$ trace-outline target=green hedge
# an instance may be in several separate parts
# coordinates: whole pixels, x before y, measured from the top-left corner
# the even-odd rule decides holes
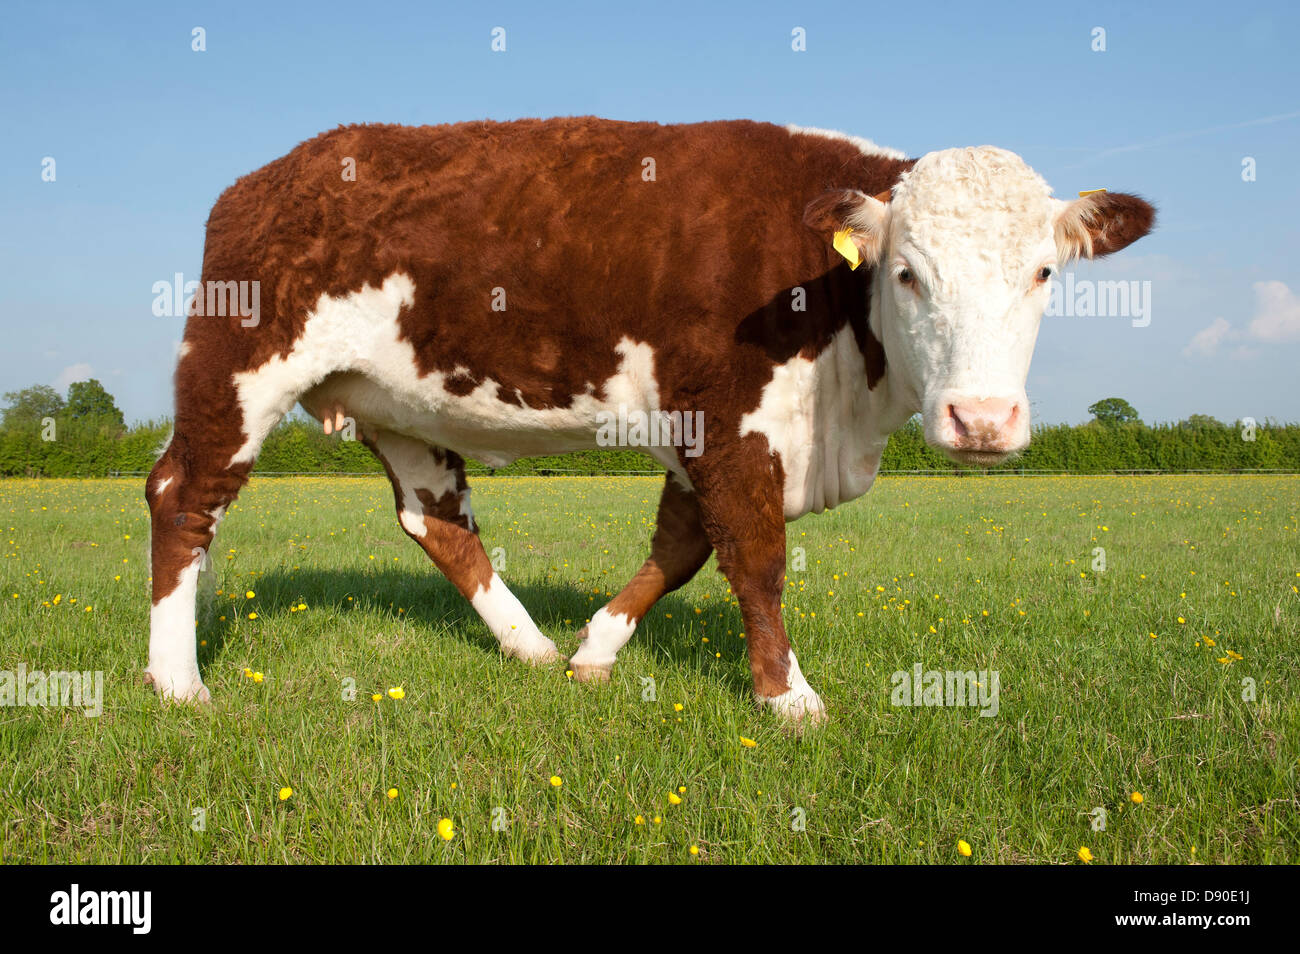
[[[1013,460],[991,469],[998,472],[1022,470],[1059,471],[1080,474],[1094,474],[1128,470],[1183,472],[1194,470],[1227,471],[1263,469],[1300,470],[1300,425],[1257,424],[1251,441],[1244,438],[1242,425],[1130,424],[1107,426],[1091,423],[1077,426],[1061,425],[1035,427],[1031,445]],[[958,471],[962,469],[925,443],[920,420],[915,418],[892,436],[881,463],[884,472],[920,470]]]
[[[1193,470],[1227,471],[1261,469],[1300,470],[1300,425],[1258,425],[1253,442],[1243,439],[1241,426],[1210,423],[1148,426],[1143,424],[1104,426],[1093,423],[1079,426],[1058,425],[1036,427],[1031,445],[1024,453],[994,471],[1035,470],[1091,474],[1128,470],[1188,471]],[[58,418],[54,441],[43,440],[39,429],[17,428],[0,430],[0,476],[92,476],[149,471],[168,434],[167,421],[146,422],[125,430],[117,424]],[[257,472],[305,473],[382,472],[379,463],[360,442],[325,436],[316,422],[293,420],[282,423],[267,439],[257,464]],[[636,451],[610,449],[555,456],[526,458],[490,472],[505,474],[656,472],[662,467]],[[925,444],[919,419],[914,419],[891,437],[882,461],[882,472],[927,470],[955,472],[962,469]],[[468,471],[484,473],[490,469],[470,460]]]

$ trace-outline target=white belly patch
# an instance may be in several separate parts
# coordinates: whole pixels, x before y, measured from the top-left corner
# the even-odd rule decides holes
[[[604,382],[589,382],[586,393],[575,396],[568,407],[539,409],[500,400],[498,384],[509,394],[509,383],[484,379],[470,393],[458,395],[446,389],[447,372],[420,374],[413,346],[401,336],[399,313],[415,301],[413,279],[401,272],[389,276],[378,289],[368,286],[337,299],[322,295],[288,356],[276,356],[261,367],[234,376],[244,419],[245,443],[232,459],[232,465],[253,460],[268,431],[301,399],[315,408],[341,403],[348,416],[478,460],[490,466],[502,466],[520,456],[561,453],[595,447],[601,412],[617,414],[619,407],[653,413],[659,409],[659,390],[654,371],[654,352],[650,345],[624,336],[615,347],[621,358],[617,371]],[[676,474],[681,470],[673,447],[641,448]]]

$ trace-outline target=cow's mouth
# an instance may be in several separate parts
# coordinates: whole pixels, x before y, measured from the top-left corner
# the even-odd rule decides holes
[[[924,423],[926,442],[958,464],[986,468],[998,466],[1025,448],[1029,441],[1025,401],[1014,398],[974,398],[951,392],[941,399],[938,411],[933,410]]]

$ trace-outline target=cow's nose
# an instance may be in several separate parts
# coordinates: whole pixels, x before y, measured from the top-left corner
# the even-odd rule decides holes
[[[954,434],[956,447],[963,450],[998,453],[1011,450],[1019,424],[1020,408],[1018,401],[1004,398],[987,398],[983,399],[965,399],[949,404],[947,410]]]

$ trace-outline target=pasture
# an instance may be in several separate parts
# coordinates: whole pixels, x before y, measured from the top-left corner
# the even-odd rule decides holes
[[[621,655],[610,685],[574,684],[561,664],[537,670],[502,659],[488,630],[397,525],[388,483],[380,478],[253,479],[223,524],[212,553],[218,593],[200,619],[200,661],[215,704],[201,709],[162,705],[140,681],[148,643],[148,517],[141,480],[0,482],[0,671],[103,670],[103,713],[94,719],[73,708],[0,707],[0,857],[5,862],[1073,863],[1084,846],[1096,863],[1300,863],[1297,762],[1300,757],[1300,477],[994,478],[883,478],[864,499],[790,525],[786,621],[804,673],[826,701],[831,720],[818,731],[795,737],[753,705],[740,614],[712,560],[690,585],[660,602]],[[656,478],[478,478],[471,484],[485,546],[539,626],[567,657],[586,618],[626,581],[646,556],[660,484]],[[997,715],[973,708],[892,706],[892,673],[924,669],[999,672]]]

